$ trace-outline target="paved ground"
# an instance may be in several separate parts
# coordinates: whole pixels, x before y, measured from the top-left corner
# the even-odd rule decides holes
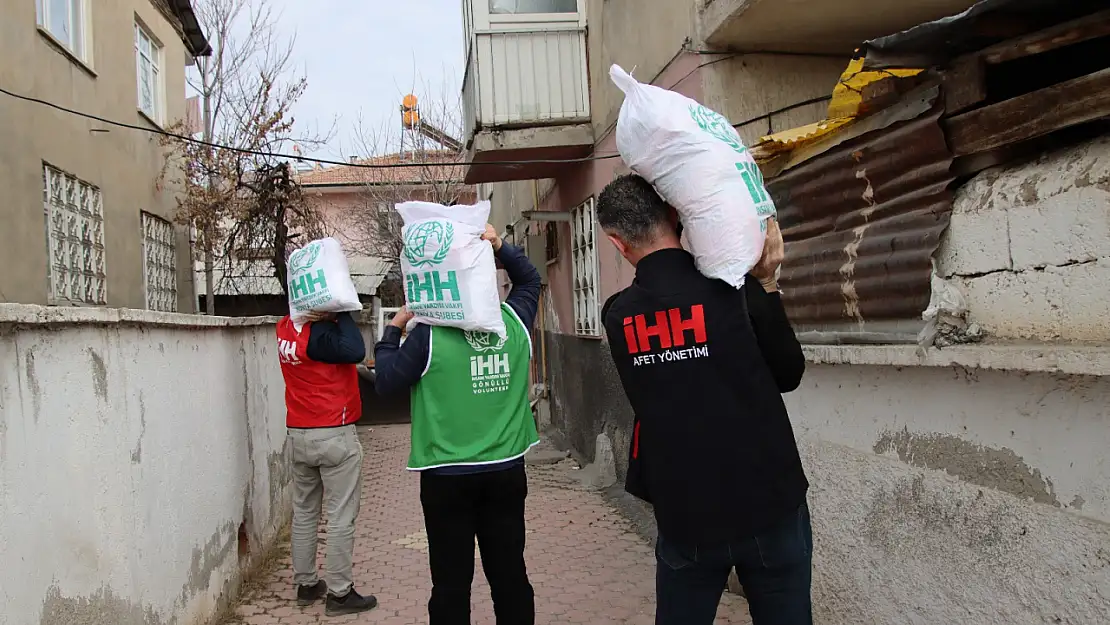
[[[652,549],[601,494],[582,487],[571,460],[559,464],[529,467],[530,492],[527,508],[528,534],[527,563],[536,594],[537,624],[653,624],[654,555]],[[358,523],[354,560],[356,588],[379,597],[379,608],[355,617],[324,617],[322,604],[303,609],[295,606],[290,559],[286,556],[268,578],[263,589],[248,598],[238,610],[243,622],[252,625],[376,624],[411,625],[427,623],[426,602],[430,592],[426,541],[418,497],[418,477],[405,471],[408,446],[408,426],[385,426],[361,431],[365,453],[362,509]],[[474,625],[494,625],[490,594],[477,562],[472,616]],[[743,599],[726,594],[716,623],[737,625],[750,623]]]

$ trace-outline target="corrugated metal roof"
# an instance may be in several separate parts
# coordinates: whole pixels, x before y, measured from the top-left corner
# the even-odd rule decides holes
[[[780,282],[791,319],[800,329],[859,334],[896,332],[908,339],[915,335],[930,297],[931,258],[951,217],[952,195],[948,188],[954,177],[948,172],[952,161],[939,120],[944,106],[938,101],[923,115],[857,136],[799,165],[768,182],[787,244]]]

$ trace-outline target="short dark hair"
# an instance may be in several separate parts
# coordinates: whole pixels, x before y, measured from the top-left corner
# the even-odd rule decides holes
[[[598,196],[597,205],[597,220],[605,231],[615,234],[631,245],[640,245],[650,242],[658,227],[667,223],[670,207],[659,195],[651,184],[637,174],[629,174],[618,177],[608,184]]]

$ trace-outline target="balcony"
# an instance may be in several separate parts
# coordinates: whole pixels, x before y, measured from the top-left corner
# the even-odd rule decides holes
[[[465,182],[471,184],[554,177],[565,164],[539,161],[562,161],[587,156],[593,148],[586,52],[585,0],[464,0],[467,42],[467,63],[463,86],[464,135],[469,153]]]
[[[700,14],[701,26],[707,44],[715,48],[747,52],[785,52],[794,53],[849,54],[865,40],[899,32],[915,25],[959,13],[974,4],[974,0],[901,0],[894,11],[889,0],[704,0]]]

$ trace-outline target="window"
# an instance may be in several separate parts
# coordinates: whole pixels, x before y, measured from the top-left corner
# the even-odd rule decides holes
[[[150,120],[159,124],[163,123],[163,107],[161,66],[162,46],[136,21],[135,26],[135,38],[136,60],[138,92],[138,107]]]
[[[567,13],[577,13],[577,0],[489,0],[489,13],[495,15],[534,14]]]
[[[558,224],[554,222],[546,223],[544,228],[545,242],[545,259],[548,264],[556,261],[559,256],[559,247]]]
[[[169,221],[142,211],[141,216],[141,224],[143,236],[143,270],[145,286],[146,309],[167,312],[177,312],[176,236],[173,226]]]
[[[106,287],[103,208],[101,194],[98,188],[71,175],[44,163],[43,167],[44,207],[46,218],[46,232],[49,255],[48,279],[50,304],[106,305]]]
[[[575,330],[577,335],[600,337],[598,280],[598,265],[596,252],[595,219],[594,199],[592,198],[572,211],[572,242],[574,305]]]
[[[86,0],[37,0],[37,18],[38,26],[47,32],[81,61],[88,61],[88,49]]]

